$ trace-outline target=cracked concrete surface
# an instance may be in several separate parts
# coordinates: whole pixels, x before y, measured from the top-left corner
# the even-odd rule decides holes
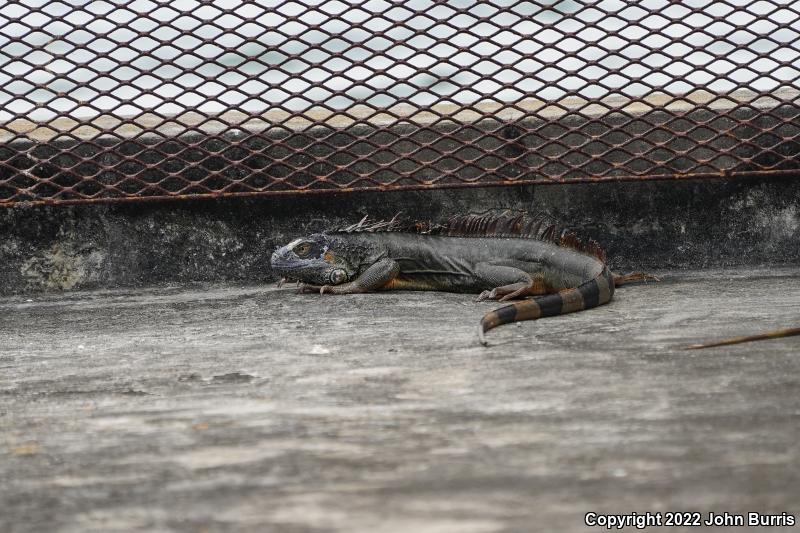
[[[493,303],[473,303],[470,295],[401,292],[346,296],[300,295],[270,286],[208,285],[8,297],[0,301],[0,529],[5,532],[62,531],[314,531],[428,532],[583,531],[583,514],[679,510],[800,513],[800,336],[694,352],[680,349],[689,343],[798,324],[800,269],[664,272],[662,283],[620,288],[611,305],[581,313],[503,327],[489,333],[490,348],[478,346],[474,325]]]

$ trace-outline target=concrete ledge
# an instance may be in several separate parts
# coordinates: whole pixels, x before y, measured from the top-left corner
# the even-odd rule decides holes
[[[800,270],[699,271],[683,275],[663,271],[664,283],[621,288],[610,305],[580,313],[492,330],[488,350],[476,344],[475,324],[491,303],[475,304],[469,295],[403,292],[338,297],[294,294],[294,290],[247,286],[211,286],[83,293],[0,299],[0,400],[0,530],[17,532],[198,531],[342,531],[421,532],[584,531],[585,512],[662,512],[670,510],[794,513],[800,488],[800,397],[797,393],[800,336],[692,353],[680,349],[688,343],[796,324]]]

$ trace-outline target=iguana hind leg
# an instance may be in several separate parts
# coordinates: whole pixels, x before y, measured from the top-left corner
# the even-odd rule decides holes
[[[479,294],[475,301],[495,300],[504,301],[532,295],[538,295],[547,293],[543,278],[540,274],[531,274],[518,268],[507,266],[482,263],[475,266],[475,274],[489,286],[494,286],[489,290],[485,290]]]
[[[541,277],[537,277],[528,282],[521,282],[498,287],[491,290],[483,291],[476,299],[476,301],[495,300],[503,302],[514,299],[546,294],[549,292],[546,287]]]

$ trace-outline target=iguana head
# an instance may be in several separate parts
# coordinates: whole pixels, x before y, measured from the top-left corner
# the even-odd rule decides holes
[[[288,279],[316,285],[337,285],[348,281],[355,277],[356,269],[347,259],[343,253],[337,252],[335,240],[326,234],[313,234],[307,237],[297,239],[275,251],[271,258],[271,267],[278,275]]]

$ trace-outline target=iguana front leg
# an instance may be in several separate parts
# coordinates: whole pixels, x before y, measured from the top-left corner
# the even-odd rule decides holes
[[[363,293],[375,291],[383,287],[397,277],[400,271],[399,265],[396,261],[387,258],[378,261],[370,266],[360,275],[355,280],[337,285],[316,285],[302,284],[297,291],[302,292],[314,292],[334,294],[344,294]]]

